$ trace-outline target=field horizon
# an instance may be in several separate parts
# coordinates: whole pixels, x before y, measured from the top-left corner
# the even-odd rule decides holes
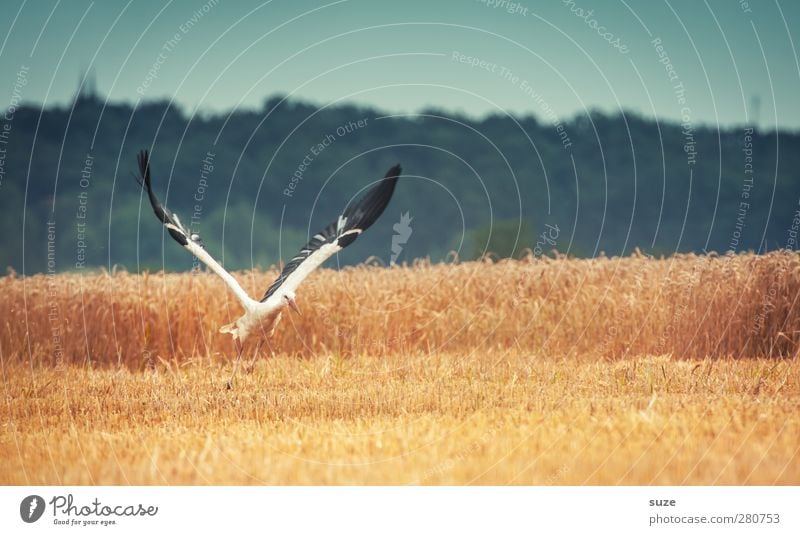
[[[7,485],[198,484],[242,484],[795,485],[800,483],[800,315],[796,312],[800,284],[800,256],[793,252],[718,256],[679,255],[669,258],[530,259],[382,268],[364,266],[313,273],[297,296],[304,315],[284,317],[273,340],[274,356],[263,349],[253,367],[241,373],[232,392],[223,387],[231,368],[231,342],[216,331],[240,311],[214,275],[109,273],[12,276],[1,278],[3,326],[0,339],[4,395],[0,483]],[[255,271],[234,274],[256,296],[276,273]]]

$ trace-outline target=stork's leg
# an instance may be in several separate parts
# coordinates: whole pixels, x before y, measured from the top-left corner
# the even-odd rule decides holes
[[[243,345],[237,340],[239,339],[234,339],[237,349],[237,356],[235,361],[233,370],[230,378],[226,385],[228,390],[232,389],[232,383],[235,376],[238,370],[243,349]]]
[[[264,338],[260,339],[256,347],[252,358],[246,366],[245,369],[248,373],[251,372],[254,367],[256,361],[258,357],[258,353],[260,349],[262,343],[264,339],[262,339]]]
[[[268,348],[270,352],[270,356],[274,358],[276,356],[268,336],[263,339],[266,341]]]

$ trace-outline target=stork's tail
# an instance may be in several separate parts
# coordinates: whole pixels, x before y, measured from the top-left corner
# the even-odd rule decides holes
[[[239,339],[239,330],[236,322],[235,322],[222,326],[219,330],[220,333],[231,334],[234,339]]]

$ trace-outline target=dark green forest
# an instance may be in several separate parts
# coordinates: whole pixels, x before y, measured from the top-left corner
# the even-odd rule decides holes
[[[533,115],[470,117],[429,109],[413,115],[390,116],[390,112],[351,105],[319,106],[277,96],[266,99],[261,110],[241,110],[223,114],[191,114],[165,102],[107,103],[97,96],[81,96],[70,106],[40,108],[30,105],[7,111],[0,124],[1,263],[23,273],[84,269],[191,270],[193,259],[162,231],[134,178],[137,150],[150,149],[155,189],[169,207],[201,234],[209,251],[231,269],[271,266],[288,257],[394,163],[401,162],[405,173],[385,214],[364,236],[339,256],[338,263],[409,261],[425,257],[436,260],[476,258],[488,251],[498,257],[559,252],[579,257],[627,255],[637,248],[653,256],[692,251],[763,251],[787,247],[800,195],[800,137],[797,133],[659,123],[629,112],[612,115],[595,112],[577,115],[554,125]]]

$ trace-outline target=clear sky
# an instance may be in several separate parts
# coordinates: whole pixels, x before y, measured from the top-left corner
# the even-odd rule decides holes
[[[217,112],[235,107],[258,108],[274,93],[290,93],[317,104],[343,100],[376,106],[391,112],[410,112],[429,106],[479,116],[495,110],[567,118],[589,107],[611,112],[621,108],[665,120],[679,121],[685,112],[696,123],[731,125],[757,121],[764,128],[800,129],[800,68],[796,46],[800,41],[800,1],[681,0],[647,1],[550,0],[546,2],[494,0],[274,0],[270,1],[196,0],[152,1],[4,0],[0,20],[0,105],[22,101],[63,105],[72,99],[83,71],[93,70],[100,94],[114,101],[163,98],[172,99],[185,111]],[[27,85],[18,84],[20,69]]]

